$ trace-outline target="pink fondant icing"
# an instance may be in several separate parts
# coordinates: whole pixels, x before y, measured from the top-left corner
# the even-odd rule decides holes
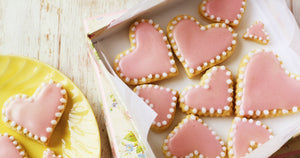
[[[149,101],[148,105],[153,104],[153,108],[152,109],[158,114],[154,121],[156,122],[160,122],[165,121],[169,122],[170,119],[167,118],[167,115],[170,114],[170,108],[174,108],[171,105],[172,102],[175,102],[171,99],[176,95],[172,94],[172,91],[167,91],[165,88],[161,90],[160,88],[155,89],[154,87],[145,87],[147,88],[142,88],[139,90],[138,91],[138,95],[146,100],[148,99]]]
[[[259,144],[262,144],[269,140],[270,135],[271,135],[269,131],[261,126],[256,125],[255,122],[251,123],[247,121],[246,122],[240,121],[236,122],[235,121],[236,127],[236,128],[233,132],[235,133],[233,139],[235,139],[235,141],[233,141],[233,149],[235,157],[238,158],[245,156],[245,154],[249,152],[248,149],[250,146],[250,141],[254,141]]]
[[[57,157],[54,152],[49,149],[48,149],[46,150],[45,150],[43,154],[43,158],[60,158],[63,156],[58,155]]]
[[[19,151],[17,150],[15,145],[12,142],[7,136],[0,136],[0,157],[3,158],[23,158],[23,156],[21,156]]]
[[[264,30],[264,24],[260,22],[254,24],[248,29],[246,34],[247,36],[251,35],[256,36],[259,38],[260,37],[263,39],[261,40],[266,40],[267,38],[267,36],[263,30]]]
[[[51,120],[56,120],[55,113],[59,112],[58,106],[62,104],[60,101],[61,98],[64,98],[63,94],[61,94],[61,88],[57,87],[55,83],[49,83],[42,87],[36,97],[32,97],[32,102],[27,98],[16,98],[10,101],[5,107],[5,114],[9,121],[10,120],[16,122],[16,124],[28,129],[32,134],[41,137],[43,136],[49,138],[52,132],[47,132],[45,128],[52,127]]]
[[[244,1],[242,0],[208,0],[205,6],[206,7],[206,11],[210,17],[210,15],[213,15],[216,17],[220,17],[222,20],[226,20],[233,21],[237,19],[237,14],[240,14],[240,8],[243,8],[242,2]]]
[[[169,140],[167,144],[168,148],[168,149],[172,154],[173,155],[179,157],[183,157],[188,155],[196,150],[205,157],[212,158],[219,156],[222,151],[222,146],[218,140],[216,140],[216,136],[212,135],[212,132],[200,122],[193,120],[189,119],[173,136],[169,138]]]
[[[190,107],[198,109],[200,109],[203,107],[207,108],[205,109],[209,109],[212,107],[215,109],[223,109],[225,105],[226,106],[230,104],[226,99],[232,95],[228,92],[229,86],[226,82],[226,80],[231,79],[230,76],[226,75],[227,70],[225,69],[226,70],[217,69],[217,71],[211,71],[212,75],[209,82],[209,87],[210,88],[206,89],[202,86],[201,86],[197,88],[195,87],[187,91],[185,95],[184,96],[184,103]]]
[[[262,51],[262,52],[254,54],[251,58],[246,68],[244,76],[244,86],[243,90],[242,103],[240,108],[246,112],[250,110],[261,110],[284,109],[292,109],[294,105],[299,107],[300,101],[298,94],[300,94],[300,82],[288,76],[285,71],[281,66],[280,62],[277,58],[272,52],[268,52]]]
[[[201,66],[204,62],[208,62],[212,59],[219,55],[229,47],[232,45],[233,36],[231,32],[226,28],[211,28],[207,30],[201,30],[197,23],[189,19],[185,19],[178,22],[174,27],[173,33],[175,42],[178,47],[178,50],[186,60],[188,66],[195,69],[197,66]]]
[[[168,55],[169,51],[163,38],[164,34],[160,33],[154,28],[152,24],[144,22],[137,25],[135,30],[136,48],[132,52],[121,58],[119,63],[120,71],[126,77],[133,79],[135,78],[140,79],[146,77],[150,74],[156,74],[169,73],[172,66],[170,63],[170,58]]]

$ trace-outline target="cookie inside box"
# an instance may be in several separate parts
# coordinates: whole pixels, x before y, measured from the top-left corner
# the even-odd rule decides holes
[[[300,66],[300,58],[290,46],[288,39],[293,35],[287,31],[289,28],[286,23],[283,24],[278,22],[286,16],[285,14],[274,11],[278,6],[275,5],[267,7],[269,2],[261,2],[257,0],[252,1],[247,1],[245,12],[238,27],[234,28],[234,32],[238,33],[236,47],[232,55],[218,66],[224,65],[232,71],[234,87],[236,83],[235,83],[239,65],[243,57],[254,49],[266,49],[271,50],[280,57],[286,70],[296,74],[300,74],[300,70],[296,68]],[[198,7],[201,1],[196,1],[192,0],[184,1],[177,0],[172,2],[165,2],[141,14],[136,15],[113,27],[103,34],[93,40],[94,45],[101,57],[105,57],[108,61],[107,63],[103,60],[108,70],[113,71],[115,57],[120,53],[131,47],[129,39],[129,26],[135,21],[141,19],[151,19],[166,33],[168,22],[178,15],[189,15],[194,17],[203,25],[211,24],[212,23],[200,16],[198,11]],[[182,92],[187,86],[192,85],[199,84],[201,76],[206,72],[204,72],[192,78],[188,78],[183,67],[178,59],[175,56],[175,62],[179,72],[178,76],[152,83],[153,84],[170,88]],[[299,112],[295,114],[269,118],[260,119],[256,119],[267,125],[273,132],[274,138],[278,135],[283,136],[287,134],[300,119],[300,114]],[[149,132],[148,139],[152,149],[157,157],[163,157],[162,145],[169,134],[186,115],[177,105],[175,117],[171,125],[168,129],[161,133]],[[201,117],[202,120],[217,133],[224,142],[227,143],[227,141],[232,122],[235,115],[228,117]],[[270,41],[267,45],[262,45],[242,38],[248,27],[256,21],[262,21],[265,26],[265,30],[269,33]],[[266,152],[274,153],[288,138],[275,145]],[[133,89],[134,85],[129,87]],[[272,14],[269,13],[273,10]]]

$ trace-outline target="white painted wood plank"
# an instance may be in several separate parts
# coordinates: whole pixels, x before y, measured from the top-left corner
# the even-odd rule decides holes
[[[293,7],[292,12],[294,13],[296,21],[297,21],[299,27],[300,25],[300,1],[298,0],[292,0],[292,5]]]

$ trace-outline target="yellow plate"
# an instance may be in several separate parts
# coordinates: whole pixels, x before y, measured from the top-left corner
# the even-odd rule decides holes
[[[48,147],[42,145],[37,142],[19,134],[5,125],[2,120],[2,116],[0,116],[0,133],[8,133],[16,138],[25,148],[28,154],[32,158],[42,158],[43,151],[47,148],[54,150],[57,154],[61,154],[65,158],[100,158],[100,139],[98,126],[91,108],[86,98],[74,83],[67,77],[57,70],[39,61],[24,57],[10,56],[0,56],[0,111],[4,103],[10,96],[21,93],[22,94],[32,95],[38,86],[45,81],[53,80],[61,83],[67,91],[69,96],[67,108],[55,130],[51,139]]]

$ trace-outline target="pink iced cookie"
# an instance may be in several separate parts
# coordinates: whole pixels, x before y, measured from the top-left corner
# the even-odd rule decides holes
[[[154,23],[153,20],[147,20],[143,19],[135,22],[131,25],[129,32],[129,39],[132,47],[120,53],[115,59],[114,68],[118,76],[126,83],[131,85],[135,85],[149,83],[160,80],[169,78],[178,75],[178,71],[173,56],[170,44],[168,42],[167,37],[159,26],[159,25]]]
[[[211,24],[203,26],[193,17],[185,15],[181,15],[172,19],[169,23],[167,29],[169,40],[176,55],[179,60],[182,64],[189,78],[191,78],[199,74],[209,68],[222,62],[228,58],[233,52],[236,45],[236,39],[237,35],[232,28],[223,23],[224,24],[219,23]]]
[[[214,67],[208,70],[202,77],[200,81],[200,84],[187,87],[180,95],[180,107],[183,112],[190,114],[196,114],[200,116],[230,116],[233,112],[233,87],[231,71],[224,66],[217,66],[219,67]]]
[[[25,151],[21,145],[16,141],[14,137],[9,135],[6,132],[4,135],[0,134],[0,157],[3,158],[26,158],[28,157]]]
[[[272,134],[271,129],[270,129],[259,121],[255,121],[251,119],[242,118],[236,117],[233,122],[230,132],[228,140],[228,152],[229,158],[238,158],[246,156],[246,154],[251,152],[251,151],[255,149],[262,144],[263,144],[271,138],[273,137]]]
[[[203,0],[200,5],[199,7],[199,11],[200,15],[201,15],[207,19],[216,22],[220,22],[228,24],[232,26],[238,26],[243,15],[245,11],[246,5],[246,0]]]
[[[290,73],[282,67],[282,63],[274,53],[269,51],[261,50],[257,50],[251,52],[243,58],[239,68],[238,75],[236,93],[236,113],[238,116],[253,117],[253,118],[260,117],[268,117],[281,115],[298,112],[300,104],[300,100],[298,96],[300,93],[300,76],[295,75]]]
[[[178,92],[169,88],[162,87],[157,85],[153,85],[149,84],[150,85],[145,85],[137,86],[134,90],[139,97],[140,97],[158,114],[151,127],[154,131],[159,132],[164,130],[168,128],[171,124],[175,114],[178,95]]]
[[[168,158],[177,157],[194,157],[205,158],[203,157],[214,158],[218,157],[221,158],[225,158],[226,154],[226,147],[220,137],[216,136],[216,132],[211,130],[206,123],[203,123],[201,119],[193,115],[187,115],[179,124],[168,136],[165,140],[163,146],[162,145],[164,155]]]
[[[48,144],[50,138],[54,130],[62,115],[67,104],[67,93],[60,83],[54,83],[52,80],[48,83],[43,83],[35,92],[32,97],[23,94],[19,94],[9,98],[4,104],[3,111],[3,120],[7,125],[16,130],[16,131],[25,135],[44,144]]]
[[[52,151],[50,149],[46,149],[43,154],[43,158],[62,158],[62,156],[61,155],[57,155]]]
[[[264,24],[262,22],[258,21],[259,22],[256,22],[250,26],[247,30],[247,31],[243,36],[244,39],[248,39],[265,45],[268,44],[269,40],[269,37],[267,32],[265,32],[264,28]]]

